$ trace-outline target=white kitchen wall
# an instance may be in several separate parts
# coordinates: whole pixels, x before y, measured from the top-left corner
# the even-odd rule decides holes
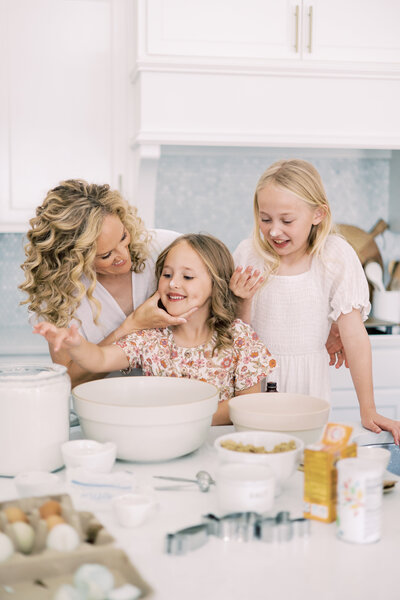
[[[211,233],[221,238],[232,251],[242,238],[249,236],[252,226],[252,202],[255,185],[261,173],[273,162],[281,158],[298,156],[312,162],[321,173],[336,222],[354,224],[368,231],[380,217],[388,221],[389,207],[390,153],[386,151],[357,151],[286,149],[206,148],[193,148],[169,147],[162,152],[157,179],[156,208],[156,226],[184,232],[198,231]],[[2,292],[2,302],[0,306],[0,327],[20,325],[27,322],[26,307],[20,307],[19,302],[23,297],[17,288],[23,277],[20,265],[24,258],[23,248],[24,234],[5,233],[0,235],[0,285]]]
[[[248,236],[252,228],[252,206],[254,190],[259,177],[266,168],[276,160],[296,157],[311,161],[321,174],[331,206],[335,222],[355,225],[367,230],[371,229],[379,218],[388,219],[389,205],[390,153],[385,151],[294,149],[199,148],[185,149],[174,147],[165,149],[161,156],[157,181],[155,225],[161,227],[187,232],[193,230],[211,233],[222,239],[232,251],[242,239]]]

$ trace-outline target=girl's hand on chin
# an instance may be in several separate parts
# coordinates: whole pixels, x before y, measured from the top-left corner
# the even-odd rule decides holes
[[[63,347],[68,349],[76,347],[80,345],[82,339],[75,324],[68,328],[59,328],[52,324],[47,322],[42,322],[34,326],[33,332],[42,335],[53,347],[55,352],[59,351]]]
[[[230,290],[238,297],[242,299],[249,299],[253,297],[255,293],[260,287],[264,279],[259,270],[253,270],[253,266],[249,266],[244,269],[240,265],[235,270],[231,278],[229,286]]]
[[[159,307],[160,295],[158,291],[157,292],[136,309],[134,313],[127,317],[124,329],[132,331],[141,329],[162,328],[186,323],[193,313],[197,311],[199,307],[195,307],[178,317],[173,317],[164,309]]]
[[[396,445],[400,445],[400,422],[390,419],[379,414],[374,410],[367,411],[363,411],[361,414],[361,421],[363,426],[368,429],[376,433],[383,431],[381,430],[389,431],[393,435],[394,441]]]

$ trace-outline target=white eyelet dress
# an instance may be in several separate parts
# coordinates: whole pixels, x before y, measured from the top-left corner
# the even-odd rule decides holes
[[[330,235],[327,239],[321,255],[313,258],[310,270],[301,274],[292,276],[271,276],[266,283],[256,294],[253,300],[251,324],[277,361],[277,375],[278,391],[311,395],[329,400],[330,393],[329,372],[329,357],[325,345],[331,325],[342,314],[350,313],[355,307],[360,310],[363,320],[367,318],[370,308],[368,286],[361,264],[353,248],[340,236]],[[263,261],[256,252],[251,238],[241,242],[234,253],[235,264],[245,267],[250,265],[263,270]]]

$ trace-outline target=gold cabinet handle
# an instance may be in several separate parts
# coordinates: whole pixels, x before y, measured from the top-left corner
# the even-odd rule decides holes
[[[313,8],[314,7],[310,6],[308,11],[309,23],[309,37],[308,50],[310,54],[312,51],[312,38],[313,18]]]
[[[295,10],[295,42],[294,46],[295,48],[295,52],[298,53],[299,51],[299,5],[296,5]]]

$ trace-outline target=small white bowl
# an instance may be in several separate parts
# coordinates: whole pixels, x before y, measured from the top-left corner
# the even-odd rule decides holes
[[[41,495],[50,495],[59,492],[60,478],[55,474],[44,471],[25,471],[27,472],[22,472],[15,476],[14,481],[15,485],[20,496],[25,497]]]
[[[114,513],[119,524],[123,527],[136,527],[146,520],[149,515],[156,507],[156,501],[153,495],[146,493],[134,492],[115,497],[112,502]]]
[[[110,472],[114,464],[116,457],[116,444],[112,442],[101,443],[94,440],[83,439],[79,440],[72,440],[62,444],[61,449],[66,468],[74,468],[81,467],[99,473],[106,473]]]
[[[380,464],[384,472],[386,470],[390,460],[391,454],[390,450],[383,448],[375,446],[358,446],[357,451],[357,457],[370,461],[373,461]]]
[[[214,444],[221,462],[226,462],[243,463],[249,465],[267,465],[271,467],[273,471],[278,484],[288,479],[296,470],[301,458],[304,447],[304,443],[300,438],[282,433],[277,432],[255,431],[250,431],[236,432],[218,437],[215,441]],[[278,444],[285,442],[294,441],[296,445],[295,449],[284,452],[276,453],[254,453],[240,452],[227,449],[221,446],[221,442],[231,440],[237,443],[247,444],[251,444],[255,446],[263,446],[267,451],[271,451]],[[279,492],[279,485],[277,489]]]

